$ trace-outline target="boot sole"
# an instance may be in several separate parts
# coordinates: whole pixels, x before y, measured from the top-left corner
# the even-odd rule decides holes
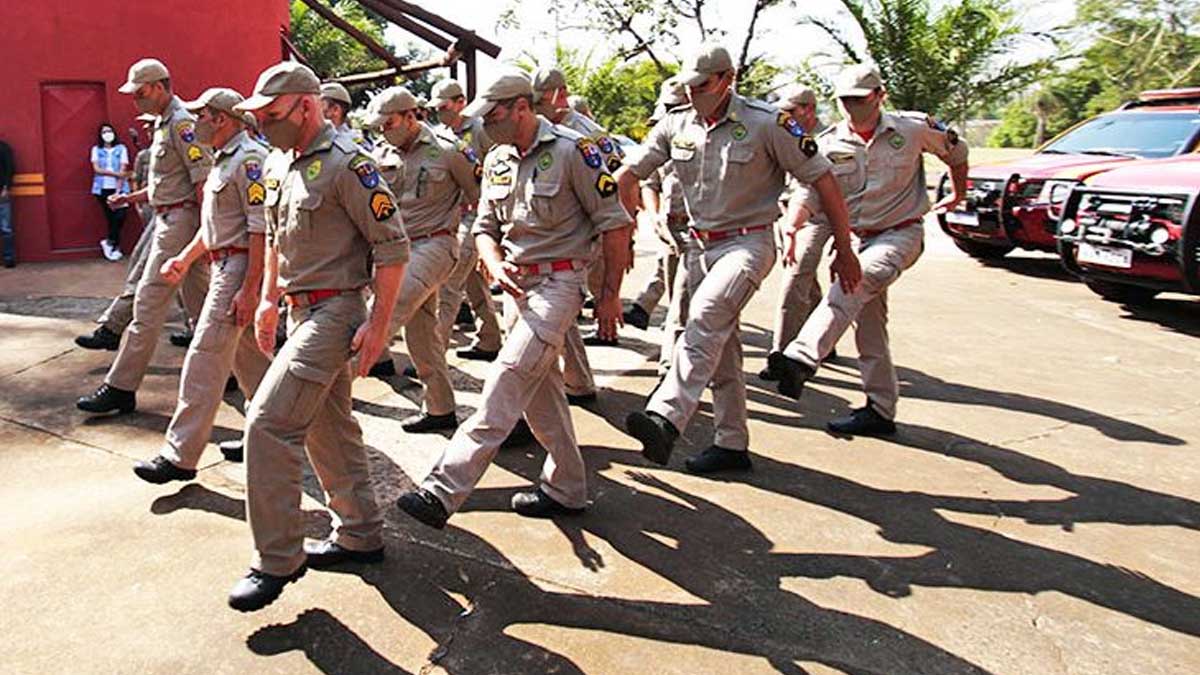
[[[346,564],[378,564],[384,562],[385,554],[383,548],[375,551],[362,552],[356,551],[349,551],[345,554],[325,557],[314,554],[306,554],[308,568],[320,570],[327,569]]]
[[[280,596],[287,585],[293,583],[303,577],[307,570],[307,566],[303,566],[282,585],[275,594],[260,603],[246,604],[235,601],[231,598],[229,601],[229,606],[237,611],[245,613],[256,611],[264,608],[274,603]]]
[[[160,485],[166,484],[174,481],[189,482],[195,479],[195,473],[190,477],[162,477],[135,467],[133,471],[137,477],[146,482],[151,484]]]
[[[136,404],[127,406],[121,406],[102,409],[96,408],[89,408],[77,403],[77,407],[79,410],[93,414],[105,414],[109,413],[128,414],[134,412],[136,409]]]
[[[663,439],[661,429],[645,413],[636,411],[627,415],[626,424],[628,433],[643,444],[642,454],[645,458],[657,464],[665,466],[669,461],[672,449]]]

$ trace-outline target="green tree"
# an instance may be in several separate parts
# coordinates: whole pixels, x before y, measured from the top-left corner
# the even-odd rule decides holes
[[[1021,29],[1007,0],[965,0],[943,4],[934,11],[929,0],[844,0],[845,7],[862,32],[866,42],[866,53],[859,53],[844,27],[822,18],[806,17],[802,22],[818,26],[839,46],[845,58],[852,62],[875,61],[887,83],[891,104],[898,109],[918,110],[960,123],[977,111],[990,108],[1007,99],[1043,74],[1051,64],[1046,58],[1021,63],[1013,58],[1028,40],[1040,38]]]

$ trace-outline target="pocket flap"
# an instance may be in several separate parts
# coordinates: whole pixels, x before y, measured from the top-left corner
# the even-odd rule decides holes
[[[540,182],[534,182],[532,186],[532,195],[538,197],[553,197],[560,191],[560,183]]]

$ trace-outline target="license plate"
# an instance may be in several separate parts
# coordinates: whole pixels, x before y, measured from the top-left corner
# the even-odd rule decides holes
[[[1116,268],[1127,269],[1132,268],[1133,250],[1127,249],[1099,246],[1084,243],[1080,243],[1077,255],[1077,260],[1082,263],[1088,263]]]
[[[969,212],[955,211],[946,212],[946,219],[948,223],[961,226],[972,227],[979,227],[979,221],[978,214]]]

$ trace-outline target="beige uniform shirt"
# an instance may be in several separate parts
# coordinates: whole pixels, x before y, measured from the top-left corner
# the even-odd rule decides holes
[[[534,145],[522,156],[513,145],[498,146],[486,157],[479,211],[472,234],[486,234],[499,242],[508,261],[521,266],[567,260],[585,261],[592,257],[592,241],[600,233],[626,226],[634,220],[619,203],[615,180],[603,164],[594,162],[595,145],[578,134],[541,118]]]
[[[289,162],[283,177],[268,176],[267,207],[275,212],[268,220],[267,243],[278,250],[278,284],[286,292],[362,288],[372,279],[372,264],[382,266],[408,262],[409,243],[393,194],[381,177],[373,161],[346,135],[337,133],[327,121],[309,147]],[[279,171],[275,160],[271,162],[272,170]]]
[[[609,171],[614,173],[621,165],[624,158],[624,153],[619,144],[611,138],[609,132],[589,118],[577,112],[570,110],[558,125],[574,130],[592,141],[599,152],[605,165]]]
[[[133,181],[139,190],[148,185],[149,167],[149,162],[151,155],[149,148],[144,148],[138,152],[134,161],[133,170]]]
[[[211,167],[212,160],[210,153],[195,141],[195,117],[186,110],[178,97],[173,97],[156,123],[150,150],[149,179],[149,199],[152,206],[162,206],[195,200],[195,185],[203,181]]]
[[[338,132],[349,136],[354,143],[368,152],[373,152],[375,148],[374,144],[368,136],[361,130],[351,127],[348,123],[344,123],[336,128]]]
[[[456,232],[460,219],[459,204],[476,202],[479,197],[479,187],[476,181],[477,163],[469,158],[475,155],[467,144],[456,139],[440,137],[429,125],[420,122],[420,133],[407,152],[383,141],[377,146],[376,155],[380,171],[399,200],[402,219],[410,239],[427,236],[442,230]]]
[[[671,161],[682,185],[692,228],[706,232],[772,224],[780,215],[779,199],[788,173],[804,183],[812,183],[830,170],[830,164],[818,151],[815,141],[804,133],[790,116],[767,104],[733,94],[723,117],[709,128],[690,106],[672,109],[649,133],[636,160],[628,164],[639,179],[645,179],[656,169]]]
[[[828,129],[820,139],[822,152],[842,155],[852,152],[863,162],[864,175],[858,191],[843,186],[853,229],[857,231],[874,231],[886,229],[908,221],[922,218],[930,209],[922,154],[933,153],[949,166],[958,166],[968,161],[968,146],[952,131],[948,131],[924,113],[888,113],[884,112],[872,140],[865,143],[844,121]],[[815,212],[813,195],[804,195],[811,210]],[[851,175],[848,167],[843,175]]]
[[[215,152],[213,166],[205,182],[201,218],[202,240],[209,251],[230,247],[249,248],[249,234],[261,234],[265,232],[265,204],[266,192],[263,180],[264,163],[267,155],[267,148],[250,137],[247,132],[242,131],[229,140],[224,146]]]

